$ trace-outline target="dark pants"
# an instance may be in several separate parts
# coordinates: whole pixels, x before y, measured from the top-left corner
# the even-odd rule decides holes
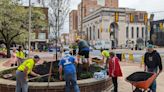
[[[114,86],[114,92],[118,92],[118,86],[117,77],[112,77],[112,81]]]
[[[152,92],[156,92],[156,81],[155,79],[150,87],[150,89]],[[157,73],[158,69],[157,68],[155,69],[148,69],[148,73],[149,72]]]
[[[73,50],[73,54],[75,57],[76,53],[76,49]]]

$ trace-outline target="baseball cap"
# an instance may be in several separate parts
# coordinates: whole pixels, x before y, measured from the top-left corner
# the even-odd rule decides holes
[[[70,51],[65,51],[64,53],[65,55],[69,55],[70,53]]]
[[[35,59],[39,59],[41,58],[37,55],[35,55],[34,57]]]

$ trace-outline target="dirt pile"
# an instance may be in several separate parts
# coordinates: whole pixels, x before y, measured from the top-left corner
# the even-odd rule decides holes
[[[126,78],[128,81],[134,82],[145,81],[149,79],[153,74],[154,73],[142,72],[136,72],[132,74]]]

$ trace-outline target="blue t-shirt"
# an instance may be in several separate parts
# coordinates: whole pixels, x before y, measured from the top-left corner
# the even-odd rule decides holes
[[[62,58],[59,63],[59,67],[61,64],[64,70],[65,75],[66,74],[71,73],[76,73],[75,64],[74,66],[75,60],[75,58],[71,56],[67,56],[63,58]]]

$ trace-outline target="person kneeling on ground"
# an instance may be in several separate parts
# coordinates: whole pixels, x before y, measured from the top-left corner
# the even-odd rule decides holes
[[[119,62],[121,60],[117,59],[119,58],[115,56],[115,53],[111,52],[110,51],[110,55],[109,66],[109,76],[112,77],[112,81],[114,86],[114,90],[111,92],[118,92],[118,82],[117,81],[118,77],[122,77],[122,73]]]
[[[76,71],[75,64],[73,63],[77,63],[79,62],[75,61],[75,58],[69,54],[71,52],[68,51],[66,51],[64,52],[65,56],[60,60],[59,64],[59,68],[60,80],[62,80],[62,72],[64,69],[64,76],[66,83],[66,88],[65,92],[71,92],[70,90],[71,88],[71,84],[74,88],[74,92],[80,92],[79,87],[77,83]]]
[[[17,69],[16,74],[16,91],[14,92],[28,92],[28,83],[27,82],[28,74],[30,74],[37,77],[40,76],[40,75],[33,72],[32,70],[36,62],[37,63],[40,59],[40,57],[36,55],[35,55],[33,59],[28,59],[23,62]]]

